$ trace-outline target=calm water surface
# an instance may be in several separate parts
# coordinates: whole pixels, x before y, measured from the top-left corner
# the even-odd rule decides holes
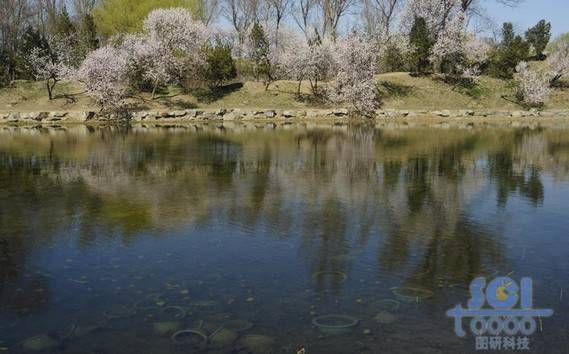
[[[469,281],[478,276],[534,277],[534,305],[553,309],[556,315],[542,320],[530,343],[533,353],[567,353],[569,330],[569,129],[458,129],[307,126],[218,128],[206,125],[181,128],[136,127],[128,129],[80,126],[67,128],[0,128],[0,347],[8,352],[87,353],[294,353],[303,346],[307,353],[474,353],[474,337],[457,338],[446,310],[458,304],[466,305]],[[357,326],[342,333],[323,332],[311,323],[316,316],[344,314],[359,319]],[[419,301],[406,301],[393,292],[394,286],[426,289],[432,297]],[[170,338],[174,330],[195,329],[178,337],[178,345]],[[210,337],[207,344],[201,343],[199,333]]]

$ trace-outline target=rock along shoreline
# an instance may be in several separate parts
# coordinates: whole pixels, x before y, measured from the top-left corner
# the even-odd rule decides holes
[[[280,121],[295,120],[299,121],[322,120],[357,120],[358,118],[351,116],[347,109],[318,109],[284,110],[266,109],[258,110],[222,109],[208,110],[193,109],[170,111],[137,111],[131,112],[131,122],[168,123],[223,121]],[[359,120],[389,120],[397,118],[421,119],[437,119],[441,121],[459,119],[464,120],[486,118],[517,118],[523,120],[527,118],[545,118],[562,121],[569,120],[569,110],[547,110],[511,111],[489,110],[411,110],[383,109],[376,110],[371,117],[360,117]],[[0,124],[5,123],[103,123],[116,121],[115,117],[104,115],[91,111],[54,111],[52,112],[0,112]]]

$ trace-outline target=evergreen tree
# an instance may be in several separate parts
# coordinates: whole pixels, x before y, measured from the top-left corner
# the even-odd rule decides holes
[[[218,40],[215,45],[206,47],[205,51],[207,67],[205,75],[206,80],[214,87],[218,87],[225,82],[235,78],[237,74],[236,66],[231,54],[232,50],[231,46],[229,44],[225,44]]]
[[[81,37],[82,39],[90,50],[94,50],[98,48],[100,43],[98,37],[97,28],[95,23],[94,18],[91,14],[87,14],[83,16],[81,30]]]
[[[64,6],[61,12],[57,17],[55,25],[54,33],[57,39],[67,39],[71,38],[76,35],[76,30],[74,25],[65,6]]]
[[[256,22],[253,26],[250,33],[250,59],[252,60],[254,67],[254,76],[257,80],[261,77],[265,77],[267,83],[271,81],[269,53],[269,42],[261,25]]]
[[[516,35],[513,29],[513,25],[510,23],[504,23],[502,31],[502,41],[496,49],[491,54],[490,74],[501,79],[512,79],[516,66],[521,62],[527,60],[530,50],[530,44],[519,35]]]
[[[412,63],[418,73],[423,74],[425,73],[429,65],[429,57],[433,43],[425,19],[421,17],[416,17],[409,35],[410,44],[414,47],[414,51],[412,54]]]
[[[541,20],[533,27],[528,30],[525,35],[527,42],[529,42],[535,50],[537,59],[540,60],[544,60],[545,56],[543,53],[548,44],[551,37],[551,23],[546,22],[545,20]]]
[[[11,61],[10,55],[7,51],[2,48],[0,48],[0,87],[2,87],[7,86],[10,82],[10,59]]]
[[[81,19],[81,25],[79,30],[78,53],[81,59],[85,58],[89,52],[99,48],[99,42],[97,30],[95,22],[93,16],[90,14],[84,14]]]
[[[513,43],[516,36],[514,29],[513,23],[509,22],[507,22],[503,24],[502,31],[502,46],[509,46]]]
[[[22,55],[29,55],[32,49],[37,48],[47,51],[49,50],[49,44],[45,36],[41,32],[41,31],[30,26],[26,28],[26,29],[22,37],[22,40],[19,47],[19,53]]]
[[[34,48],[38,48],[43,53],[49,53],[50,47],[47,38],[42,34],[40,30],[30,26],[26,28],[21,40],[15,62],[18,75],[18,77],[25,79],[32,79],[32,74],[29,69],[30,67],[28,59]]]

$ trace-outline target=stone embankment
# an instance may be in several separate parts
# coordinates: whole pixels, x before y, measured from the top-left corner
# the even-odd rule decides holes
[[[136,122],[158,122],[211,121],[282,120],[307,120],[344,119],[353,118],[347,109],[274,110],[270,109],[258,110],[224,109],[209,110],[190,109],[186,110],[166,111],[139,111],[131,113],[131,121]],[[569,118],[569,110],[549,110],[541,111],[537,110],[523,111],[477,110],[439,110],[435,111],[423,110],[406,110],[384,109],[375,111],[373,118],[379,119],[402,118],[463,118],[476,117],[493,118],[504,118],[508,117],[517,118],[541,117],[554,118]],[[63,111],[59,112],[0,112],[0,123],[34,123],[79,122],[104,122],[113,120],[112,116],[99,115],[98,113],[90,111]]]

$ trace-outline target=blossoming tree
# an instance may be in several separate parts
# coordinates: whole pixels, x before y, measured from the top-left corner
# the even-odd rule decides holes
[[[514,78],[518,86],[517,95],[519,100],[532,107],[540,107],[545,103],[550,92],[550,74],[548,73],[531,70],[526,62],[520,62],[516,67],[516,72]]]
[[[432,49],[431,60],[444,74],[468,80],[472,82],[476,81],[480,73],[480,67],[488,60],[490,47],[487,43],[477,38],[475,34],[468,32],[466,28],[466,17],[465,13],[461,12],[450,21],[445,28],[440,32],[437,40]]]
[[[77,75],[78,79],[86,85],[88,95],[92,96],[103,109],[117,109],[121,107],[126,94],[127,82],[126,83],[128,69],[127,54],[122,50],[108,45],[90,53],[85,60],[78,71]]]
[[[554,51],[550,54],[548,58],[548,62],[553,72],[551,83],[552,85],[557,83],[561,79],[569,76],[569,41],[563,41],[557,45]]]
[[[349,109],[354,112],[362,114],[368,114],[376,108],[378,104],[377,99],[377,90],[374,75],[376,70],[377,56],[377,51],[372,42],[360,34],[352,33],[337,42],[334,51],[334,56],[337,73],[335,85],[331,91],[330,96],[333,101],[349,105]]]
[[[281,63],[286,77],[293,79],[298,81],[298,86],[297,93],[299,96],[302,81],[307,80],[309,81],[311,89],[313,95],[319,95],[319,84],[329,78],[334,64],[334,59],[332,53],[332,44],[327,40],[321,41],[319,37],[314,36],[307,41],[299,38],[290,36],[289,44],[286,49],[281,55]]]
[[[122,47],[128,54],[129,67],[134,71],[138,70],[142,72],[142,77],[152,84],[152,97],[154,98],[157,87],[163,85],[180,78],[186,68],[203,65],[203,59],[201,55],[201,49],[209,38],[209,32],[203,24],[193,21],[191,13],[187,9],[181,8],[172,8],[168,9],[158,9],[151,12],[144,22],[144,33],[124,36]]]
[[[72,58],[72,51],[69,41],[65,40],[56,40],[52,38],[48,40],[49,44],[47,48],[33,48],[27,58],[28,65],[33,76],[36,81],[45,81],[49,99],[51,101],[54,97],[54,90],[57,83],[73,75]]]

